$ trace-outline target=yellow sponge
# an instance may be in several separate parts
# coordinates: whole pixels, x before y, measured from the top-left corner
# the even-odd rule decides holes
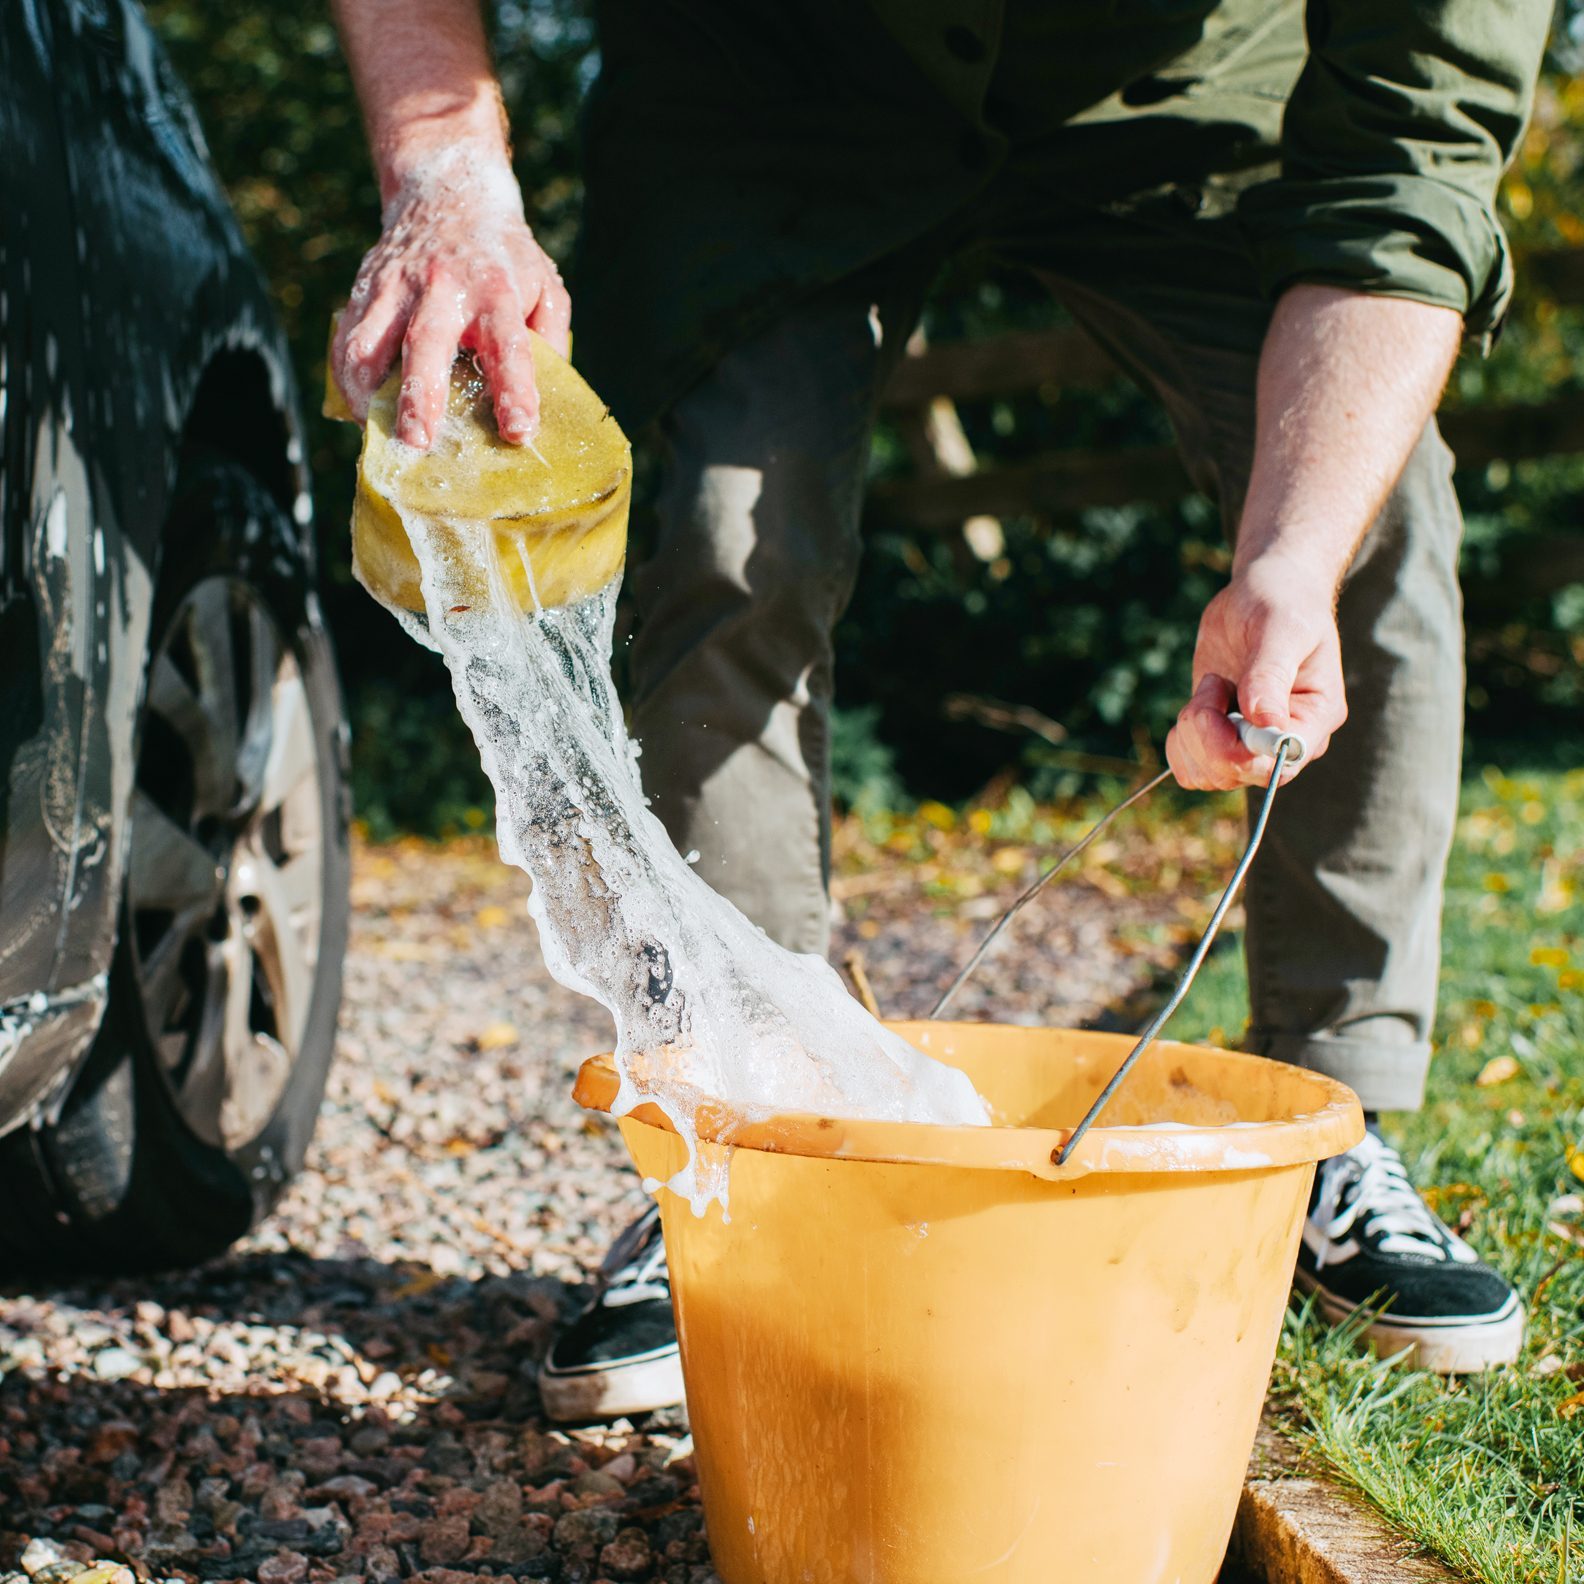
[[[624,560],[632,478],[630,445],[608,410],[577,372],[538,336],[530,334],[540,405],[540,426],[529,446],[509,444],[496,431],[488,388],[470,356],[460,356],[453,365],[447,417],[428,452],[407,447],[393,435],[401,375],[393,374],[371,400],[359,462],[352,531],[358,573],[378,598],[407,609],[424,610],[418,565],[401,518],[420,514],[432,525],[440,550],[454,566],[476,566],[478,576],[466,590],[476,605],[488,604],[494,586],[522,609],[553,608],[593,595],[618,575]],[[328,416],[351,417],[328,376],[325,409]],[[487,535],[492,536],[501,582],[494,583]]]

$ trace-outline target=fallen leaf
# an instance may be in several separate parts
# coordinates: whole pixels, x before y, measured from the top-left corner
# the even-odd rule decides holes
[[[1537,966],[1545,966],[1561,968],[1566,966],[1569,959],[1567,950],[1560,947],[1536,947],[1531,950],[1530,963]]]
[[[424,1296],[443,1283],[446,1278],[431,1270],[424,1270],[418,1272],[408,1280],[389,1290],[385,1297],[392,1301],[397,1301]]]
[[[1584,1390],[1574,1394],[1560,1403],[1557,1410],[1562,1419],[1570,1419],[1584,1408]]]
[[[515,1025],[506,1021],[500,1021],[487,1026],[470,1043],[475,1051],[486,1052],[509,1048],[519,1041],[519,1033]]]
[[[998,849],[991,858],[991,866],[998,874],[1011,876],[1020,875],[1027,865],[1027,850],[1021,847],[1012,846]]]
[[[487,905],[476,912],[474,923],[481,929],[490,929],[503,927],[509,923],[512,915],[507,908],[497,905]]]
[[[1520,1065],[1516,1058],[1510,1055],[1501,1055],[1493,1058],[1486,1062],[1477,1077],[1476,1082],[1479,1087],[1492,1087],[1505,1083],[1518,1076],[1521,1070]]]

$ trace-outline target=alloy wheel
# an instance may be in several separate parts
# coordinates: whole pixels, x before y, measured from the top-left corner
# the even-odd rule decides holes
[[[258,591],[240,579],[216,576],[197,583],[180,604],[150,667],[131,818],[127,897],[133,961],[148,1037],[181,1117],[199,1138],[233,1152],[258,1136],[274,1114],[299,1055],[316,983],[325,875],[322,775],[310,702],[298,664]]]

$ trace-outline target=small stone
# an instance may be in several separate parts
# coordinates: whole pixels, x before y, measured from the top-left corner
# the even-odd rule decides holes
[[[468,1548],[469,1524],[467,1517],[459,1515],[435,1519],[429,1523],[420,1542],[419,1556],[427,1565],[444,1564],[460,1560]]]
[[[557,1546],[568,1551],[583,1551],[591,1556],[600,1548],[614,1540],[619,1527],[619,1521],[615,1513],[604,1507],[591,1507],[566,1513],[555,1522],[554,1539]]]
[[[365,1560],[366,1576],[378,1584],[382,1584],[386,1581],[400,1579],[402,1571],[401,1563],[396,1551],[389,1545],[379,1544],[374,1546],[367,1552]]]
[[[648,1541],[641,1529],[629,1528],[619,1532],[614,1540],[605,1546],[600,1553],[600,1567],[615,1580],[636,1580],[647,1576],[653,1565],[653,1554]]]
[[[572,1485],[573,1493],[580,1495],[596,1495],[601,1496],[622,1494],[625,1488],[620,1480],[609,1475],[602,1470],[591,1470],[577,1476]]]
[[[352,1452],[359,1457],[372,1457],[384,1451],[389,1445],[389,1434],[379,1426],[367,1425],[354,1432],[349,1443]]]
[[[308,1563],[306,1558],[298,1554],[286,1551],[281,1551],[258,1565],[256,1576],[259,1584],[300,1584],[307,1577]]]
[[[41,1538],[36,1538],[29,1541],[20,1558],[22,1570],[31,1577],[35,1576],[46,1567],[67,1560],[61,1548],[52,1541]]]
[[[354,1474],[342,1474],[326,1480],[311,1493],[317,1499],[327,1496],[338,1501],[355,1501],[369,1497],[377,1493],[379,1487],[372,1481]]]
[[[84,1453],[85,1462],[96,1465],[110,1463],[125,1452],[134,1449],[138,1441],[138,1431],[131,1423],[121,1420],[111,1420],[100,1425],[95,1431]]]
[[[129,1378],[143,1368],[143,1361],[126,1349],[118,1346],[111,1346],[96,1355],[93,1361],[93,1372],[99,1379],[113,1382]]]

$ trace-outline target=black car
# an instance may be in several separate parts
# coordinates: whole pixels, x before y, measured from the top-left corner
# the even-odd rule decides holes
[[[259,1219],[301,1162],[323,1093],[338,1006],[348,904],[345,730],[331,651],[319,616],[301,423],[285,348],[260,278],[212,172],[192,109],[140,11],[126,0],[5,0],[0,6],[0,1097],[0,1272],[43,1264],[112,1268],[182,1264],[219,1251]]]

